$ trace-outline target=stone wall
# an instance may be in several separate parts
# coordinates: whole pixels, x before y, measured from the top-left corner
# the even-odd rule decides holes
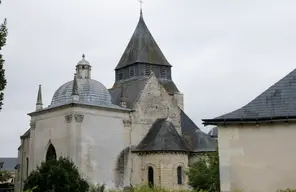
[[[188,158],[187,154],[175,153],[161,153],[156,154],[152,154],[138,155],[134,154],[136,160],[133,165],[134,173],[132,177],[132,185],[143,184],[148,184],[148,166],[152,167],[154,172],[154,184],[157,186],[161,186],[166,188],[181,189],[186,189],[188,180],[187,176],[184,170],[188,169]],[[182,184],[178,184],[177,179],[177,169],[178,165],[182,167]]]
[[[262,124],[227,126],[219,126],[218,130],[219,153],[220,159],[220,169],[221,191],[224,192],[228,192],[234,189],[241,189],[248,192],[266,192],[277,191],[277,189],[296,188],[296,184],[294,178],[296,174],[296,168],[295,164],[296,160],[296,156],[294,152],[296,149],[296,145],[295,137],[296,131],[294,123],[274,123],[272,124]]]

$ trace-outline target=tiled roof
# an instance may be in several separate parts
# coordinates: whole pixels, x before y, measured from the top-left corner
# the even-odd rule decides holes
[[[220,122],[228,122],[238,120],[246,122],[249,121],[255,121],[277,119],[287,119],[296,117],[296,68],[286,76],[273,85],[257,97],[243,107],[238,109],[234,111],[212,119],[204,119],[204,124],[214,124]]]
[[[200,130],[196,124],[181,110],[181,126],[182,136],[185,141],[190,149],[191,152],[209,152],[216,151],[217,145],[217,141],[207,134]]]
[[[147,134],[137,147],[132,151],[136,152],[135,151],[139,152],[143,151],[148,152],[160,152],[158,151],[167,152],[173,151],[175,152],[179,151],[181,152],[185,152],[189,151],[189,150],[181,137],[176,130],[173,124],[165,119],[165,118],[161,119],[157,119],[152,126]]]

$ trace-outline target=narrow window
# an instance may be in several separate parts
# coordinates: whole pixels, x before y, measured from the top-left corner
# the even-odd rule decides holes
[[[177,183],[180,185],[182,185],[183,181],[182,180],[182,168],[180,165],[177,169]]]
[[[153,187],[154,183],[154,172],[153,168],[149,166],[148,169],[148,183],[149,187]]]
[[[46,155],[46,161],[52,160],[56,160],[57,157],[55,148],[54,147],[51,143],[50,146],[48,148]]]
[[[160,77],[163,78],[167,78],[167,71],[165,67],[161,67],[160,70]]]
[[[148,64],[146,64],[145,67],[145,76],[149,76],[151,72],[151,66]]]
[[[123,71],[119,71],[118,74],[118,80],[122,80],[123,78]]]
[[[134,67],[130,67],[129,70],[129,75],[130,77],[134,77],[135,75],[135,68]]]
[[[29,175],[29,158],[27,156],[26,161],[26,177],[30,176]]]

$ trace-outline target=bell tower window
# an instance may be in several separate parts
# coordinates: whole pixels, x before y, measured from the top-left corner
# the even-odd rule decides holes
[[[129,75],[130,77],[134,77],[135,75],[135,69],[132,65],[132,67],[129,67]]]
[[[151,72],[151,65],[147,64],[145,66],[145,76],[150,76]]]
[[[165,67],[161,67],[160,70],[160,78],[167,78],[167,69]]]
[[[118,73],[118,80],[122,80],[123,78],[123,71],[121,69]]]

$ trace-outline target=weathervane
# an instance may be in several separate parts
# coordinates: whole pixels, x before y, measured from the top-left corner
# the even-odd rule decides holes
[[[138,1],[140,4],[140,9],[142,12],[142,8],[143,0],[138,0]]]

